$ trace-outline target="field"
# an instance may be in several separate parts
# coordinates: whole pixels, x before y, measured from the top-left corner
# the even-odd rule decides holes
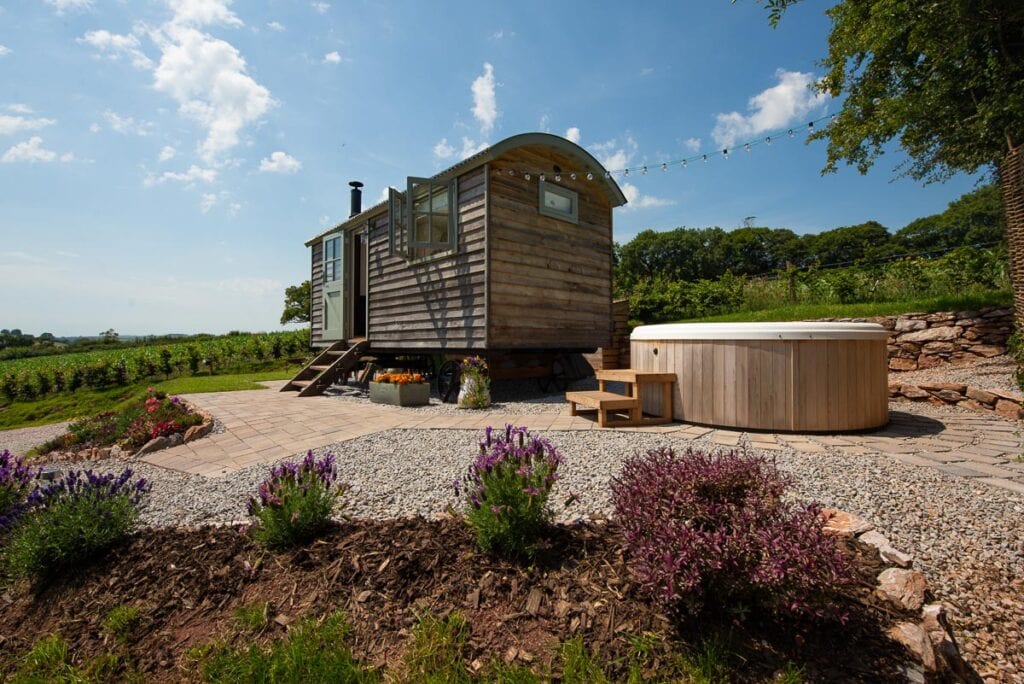
[[[0,399],[9,403],[31,401],[44,397],[74,393],[84,390],[101,391],[182,376],[214,375],[220,373],[262,371],[297,365],[307,353],[309,344],[308,329],[288,332],[233,335],[205,340],[140,347],[116,347],[106,350],[0,361]]]

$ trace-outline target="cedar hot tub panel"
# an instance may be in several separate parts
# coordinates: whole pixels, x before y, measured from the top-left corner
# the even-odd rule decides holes
[[[839,432],[875,428],[888,423],[886,330],[873,324],[689,324],[637,327],[631,339],[632,366],[637,370],[677,373],[673,402],[674,419],[687,422],[745,429],[820,432]],[[642,395],[645,413],[661,413],[661,394],[646,388]]]

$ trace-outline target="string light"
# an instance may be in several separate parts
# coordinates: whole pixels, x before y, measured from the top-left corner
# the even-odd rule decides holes
[[[555,181],[557,182],[561,182],[561,176],[560,174],[556,174],[555,177]]]
[[[741,143],[744,151],[749,153],[757,145],[771,145],[778,139],[783,139],[785,135],[792,139],[801,131],[806,131],[813,134],[816,130],[816,123],[836,120],[836,114],[830,114],[778,133]],[[689,162],[700,160],[706,163],[710,161],[710,157],[721,156],[724,160],[729,158],[730,148],[724,148],[714,152],[696,154],[690,157],[659,163],[663,172],[668,171],[670,166],[677,164],[682,168],[687,168]],[[607,170],[603,171],[605,179],[613,179],[617,175],[627,177],[634,173],[647,176],[650,168],[646,163],[640,166]],[[593,180],[596,174],[588,169],[584,174],[582,170],[578,173],[574,171],[569,174],[569,178],[575,181],[579,177],[584,177],[588,180]],[[524,179],[528,181],[532,178],[531,173],[521,170],[507,169],[508,175],[515,176],[520,173]],[[560,182],[563,174],[557,167],[553,176],[556,181]],[[542,181],[547,177],[545,172],[536,173]]]

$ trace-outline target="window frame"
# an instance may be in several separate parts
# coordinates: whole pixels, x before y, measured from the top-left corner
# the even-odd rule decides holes
[[[539,213],[546,216],[570,222],[575,224],[579,224],[579,196],[577,192],[568,188],[544,180],[539,181],[539,193],[538,197],[539,209]],[[545,206],[545,194],[550,193],[564,198],[570,200],[572,204],[572,208],[571,212],[565,212]]]
[[[431,179],[409,176],[407,180],[407,187],[405,199],[404,217],[406,232],[406,240],[407,258],[413,258],[417,250],[430,250],[433,252],[413,260],[420,260],[448,253],[454,253],[457,248],[457,183],[455,179],[445,182],[438,182]],[[444,241],[416,241],[414,232],[416,216],[421,215],[433,216],[441,213],[433,211],[433,199],[438,189],[443,188],[447,195],[448,240]],[[414,208],[414,186],[427,186],[427,192],[430,199],[430,206],[426,212],[421,211],[417,212]]]
[[[405,197],[403,193],[392,187],[388,187],[388,218],[389,256],[400,256],[408,259],[410,255],[408,240],[408,233],[405,221]]]

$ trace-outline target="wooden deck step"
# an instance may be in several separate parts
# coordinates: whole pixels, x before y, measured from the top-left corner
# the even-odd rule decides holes
[[[566,400],[578,404],[600,409],[628,409],[640,406],[640,400],[625,395],[604,391],[571,391],[566,393]]]
[[[336,342],[322,352],[300,371],[283,387],[281,391],[297,391],[300,397],[320,395],[332,384],[346,377],[370,346],[364,337],[350,343],[343,341]]]

